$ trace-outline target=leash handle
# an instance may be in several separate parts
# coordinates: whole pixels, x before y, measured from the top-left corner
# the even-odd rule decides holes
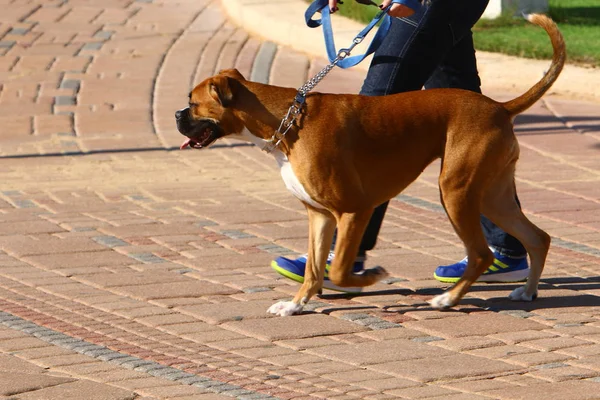
[[[333,35],[329,5],[328,0],[315,0],[308,8],[305,13],[305,18],[307,26],[314,28],[322,26],[324,35],[327,54],[330,62],[344,69],[349,68],[358,64],[377,49],[381,45],[391,26],[391,17],[386,13],[393,4],[403,4],[413,9],[417,10],[421,5],[418,0],[392,0],[392,4],[384,9],[379,12],[373,19],[354,39],[350,47],[336,51]],[[364,54],[353,56],[349,56],[354,47],[362,42],[368,34],[383,18],[383,22]],[[318,20],[311,19],[319,10],[323,16]]]

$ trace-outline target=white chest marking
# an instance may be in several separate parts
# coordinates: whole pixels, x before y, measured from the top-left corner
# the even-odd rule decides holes
[[[274,149],[271,153],[275,158],[280,169],[280,173],[287,189],[298,199],[316,208],[325,209],[323,206],[311,198],[301,183],[296,176],[288,159],[285,154],[278,149]],[[264,147],[266,141],[253,135],[246,129],[244,129],[241,134],[229,137],[245,141],[249,141],[262,148]]]

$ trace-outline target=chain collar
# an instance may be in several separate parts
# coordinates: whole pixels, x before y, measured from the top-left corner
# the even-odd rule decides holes
[[[262,150],[268,153],[270,153],[284,140],[285,136],[294,124],[297,118],[301,114],[305,101],[305,95],[303,94],[299,91],[291,106],[288,110],[285,117],[282,120],[278,128],[274,133],[271,138],[267,140]]]
[[[357,36],[350,47],[340,50],[335,59],[299,88],[295,98],[278,128],[274,133],[271,138],[267,140],[262,150],[270,154],[284,140],[285,136],[301,113],[305,104],[306,96],[336,65],[340,61],[349,56],[354,47],[361,43],[365,37]]]

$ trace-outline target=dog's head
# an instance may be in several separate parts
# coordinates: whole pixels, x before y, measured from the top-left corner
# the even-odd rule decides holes
[[[178,131],[188,138],[181,146],[182,149],[188,147],[199,149],[207,147],[220,138],[232,134],[238,134],[243,128],[241,122],[236,119],[231,107],[235,101],[235,93],[238,82],[245,79],[236,69],[222,71],[217,75],[207,79],[196,86],[189,94],[189,107],[177,111],[175,115]]]

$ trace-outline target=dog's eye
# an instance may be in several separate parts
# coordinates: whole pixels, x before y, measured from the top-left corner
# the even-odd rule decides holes
[[[196,107],[200,104],[194,103],[189,103],[189,106],[192,107]]]

